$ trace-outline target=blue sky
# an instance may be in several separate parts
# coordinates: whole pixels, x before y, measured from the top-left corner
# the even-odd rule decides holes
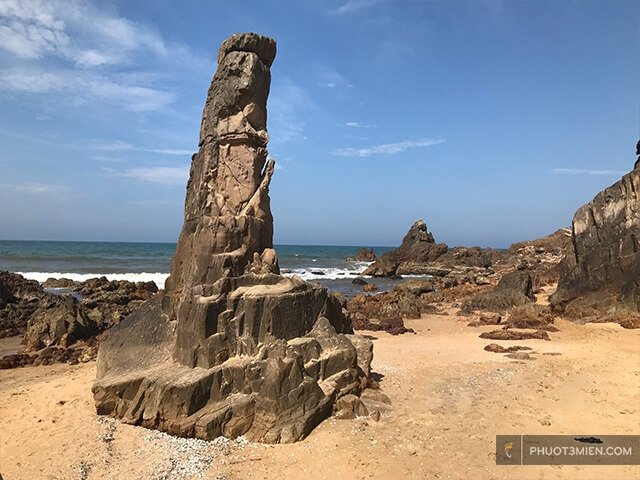
[[[305,244],[397,245],[413,220],[424,218],[437,240],[454,245],[508,246],[511,242],[538,237],[570,224],[574,210],[633,167],[635,143],[640,135],[640,1],[396,1],[392,0],[190,1],[0,0],[0,239],[175,241],[181,226],[187,171],[197,140],[201,113],[219,45],[232,32],[255,31],[276,38],[278,45],[269,104],[270,154],[279,165],[271,187],[276,243]]]

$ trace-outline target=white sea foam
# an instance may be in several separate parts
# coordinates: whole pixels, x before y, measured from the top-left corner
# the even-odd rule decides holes
[[[103,276],[110,280],[125,280],[133,282],[144,282],[153,281],[160,289],[164,288],[165,281],[169,275],[168,273],[162,273],[158,272],[150,273],[108,273],[104,274],[94,273],[83,274],[75,273],[47,272],[16,272],[28,279],[35,280],[41,283],[50,278],[67,278],[76,281],[83,282],[89,279]]]
[[[282,274],[289,277],[297,276],[305,280],[319,280],[323,279],[328,280],[349,279],[359,275],[371,264],[364,262],[353,262],[350,268],[295,268],[284,271]]]
[[[163,289],[167,278],[170,274],[157,272],[149,273],[145,272],[141,273],[92,273],[82,274],[78,273],[48,272],[16,272],[28,279],[35,280],[42,283],[49,278],[67,278],[76,281],[83,282],[89,279],[103,276],[110,280],[125,280],[133,282],[142,282],[154,281],[159,288]],[[304,280],[319,280],[323,279],[328,280],[351,279],[361,274],[371,263],[366,262],[351,262],[348,268],[296,268],[287,270],[283,269],[283,276],[291,277],[296,276],[300,277]]]

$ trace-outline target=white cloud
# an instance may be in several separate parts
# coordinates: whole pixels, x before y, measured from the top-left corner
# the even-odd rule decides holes
[[[185,186],[189,175],[189,166],[174,167],[156,166],[154,167],[141,167],[133,168],[121,171],[106,170],[110,175],[122,177],[133,178],[142,181],[156,183],[166,185],[172,185]]]
[[[167,41],[151,27],[120,16],[114,9],[106,10],[98,1],[93,4],[86,0],[0,0],[0,49],[11,53],[17,59],[6,63],[15,67],[0,71],[0,90],[26,94],[39,94],[60,93],[51,97],[57,100],[61,97],[71,105],[81,105],[97,101],[113,103],[133,112],[144,112],[164,109],[175,100],[175,93],[157,85],[159,75],[146,72],[131,73],[122,70],[128,65],[149,66],[162,69],[174,78],[177,72],[188,70],[203,71],[212,69],[213,60],[198,57],[184,44]]]
[[[358,122],[352,121],[351,122],[347,122],[346,121],[345,126],[352,128],[376,128],[376,125],[370,124],[362,124]]]
[[[55,56],[85,68],[99,67],[105,65],[115,65],[129,62],[134,54],[151,54],[160,58],[170,57],[176,54],[192,56],[191,52],[183,45],[166,42],[159,34],[147,26],[130,20],[98,8],[85,0],[0,0],[0,47],[19,57],[30,59]]]
[[[347,157],[367,157],[375,155],[391,155],[400,153],[410,149],[421,148],[432,146],[444,143],[445,139],[441,139],[423,138],[425,139],[410,140],[394,143],[376,145],[362,148],[350,147],[337,149],[332,152],[333,155]]]
[[[30,94],[39,94],[55,92],[70,94],[76,103],[84,103],[96,100],[106,101],[131,111],[137,112],[152,111],[162,109],[172,102],[175,97],[172,93],[149,87],[140,85],[121,83],[107,76],[95,73],[81,71],[77,72],[69,70],[63,71],[45,71],[37,69],[14,69],[0,71],[0,90]]]
[[[31,195],[48,195],[59,194],[69,189],[69,187],[60,185],[33,183],[25,183],[21,184],[0,184],[1,188],[21,193],[25,193]]]
[[[325,65],[318,65],[315,67],[319,81],[319,86],[332,89],[339,88],[353,88],[353,85],[347,81],[347,79],[340,73],[333,68]]]
[[[193,150],[187,149],[157,148],[153,148],[138,146],[118,140],[114,141],[108,142],[96,142],[91,144],[89,148],[96,150],[117,152],[115,151],[132,151],[153,153],[165,155],[184,156],[189,156],[193,154]]]
[[[573,175],[580,175],[603,176],[620,176],[624,175],[629,172],[618,170],[598,170],[584,169],[562,168],[556,168],[552,170],[553,173]]]
[[[310,96],[305,89],[298,85],[287,77],[283,77],[272,82],[270,96],[268,100],[269,124],[270,137],[272,138],[272,144],[287,142],[293,139],[300,138],[304,138],[304,132],[306,124],[305,119],[305,112],[313,108],[314,104]]]
[[[330,13],[338,15],[350,14],[375,5],[381,2],[383,0],[349,0],[343,4],[339,7],[331,11]]]

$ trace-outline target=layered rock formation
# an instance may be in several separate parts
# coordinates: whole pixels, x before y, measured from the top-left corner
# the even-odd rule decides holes
[[[640,169],[636,168],[617,182],[596,195],[594,199],[577,210],[572,221],[572,253],[566,255],[561,265],[561,273],[557,291],[550,300],[555,309],[562,311],[571,317],[595,317],[620,321],[631,326],[640,326],[640,234]]]
[[[233,437],[240,435],[263,442],[291,442],[303,438],[314,426],[330,414],[338,398],[359,392],[367,385],[373,348],[369,340],[352,334],[351,322],[345,312],[342,300],[316,285],[280,276],[277,258],[272,246],[273,227],[268,191],[275,163],[267,158],[266,104],[270,81],[270,69],[276,49],[274,40],[255,34],[233,35],[222,44],[218,56],[218,68],[209,90],[202,120],[199,151],[193,156],[185,206],[185,219],[163,299],[151,301],[111,330],[99,350],[97,379],[93,389],[97,411],[133,423],[181,435],[209,439],[222,435]]]
[[[433,236],[428,230],[426,224],[423,220],[418,220],[413,224],[408,232],[403,239],[402,244],[396,249],[384,254],[365,270],[364,275],[368,275],[376,277],[391,277],[400,273],[408,273],[411,269],[411,264],[427,264],[434,261],[448,250],[447,244],[437,244]]]
[[[447,277],[459,283],[473,282],[475,277],[490,275],[494,273],[491,269],[492,265],[507,256],[502,252],[488,248],[472,247],[458,247],[450,248],[444,243],[437,243],[423,220],[418,220],[411,227],[398,248],[384,254],[365,270],[362,274],[377,277],[395,277],[405,275],[430,275],[436,277]]]

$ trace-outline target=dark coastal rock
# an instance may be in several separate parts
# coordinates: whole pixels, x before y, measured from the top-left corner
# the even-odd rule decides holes
[[[33,365],[33,364],[37,356],[28,354],[22,353],[7,355],[0,357],[0,369],[10,369]]]
[[[457,266],[474,267],[480,269],[488,269],[495,263],[505,258],[505,252],[488,248],[458,246],[451,248],[436,260],[439,265],[452,267]]]
[[[537,329],[551,331],[557,331],[557,328],[553,325],[554,321],[554,317],[549,307],[547,306],[531,303],[523,305],[517,306],[513,308],[506,322],[506,326],[510,328]]]
[[[5,271],[0,271],[0,307],[9,303],[13,303],[19,301],[26,301],[37,300],[43,294],[43,289],[37,281],[24,279],[21,275]]]
[[[356,277],[358,278],[354,278],[351,283],[355,285],[359,285],[363,286],[368,285],[368,282],[362,278],[360,277]]]
[[[515,340],[538,339],[550,341],[550,338],[547,332],[542,330],[528,331],[521,331],[510,329],[503,329],[499,330],[495,330],[488,332],[483,332],[479,337],[484,339],[501,340]]]
[[[635,319],[640,317],[640,194],[640,170],[636,169],[622,177],[619,181],[597,194],[593,200],[577,210],[572,221],[572,252],[565,257],[560,266],[561,271],[557,292],[550,298],[553,308],[572,318],[595,316],[631,325],[635,325]]]
[[[39,306],[39,302],[47,295],[38,282],[26,279],[20,275],[4,271],[0,271],[0,338],[21,335],[26,331],[28,321]]]
[[[560,275],[560,263],[573,247],[571,240],[571,228],[562,228],[550,235],[538,239],[512,244],[508,250],[508,257],[504,262],[507,268],[514,268],[520,270],[527,270],[531,272],[534,283],[534,291],[538,290],[543,286],[557,283]]]
[[[347,309],[351,316],[354,328],[358,330],[384,330],[394,334],[413,332],[413,330],[405,328],[403,319],[419,319],[422,313],[439,313],[432,304],[432,299],[428,296],[436,290],[432,281],[411,280],[403,282],[391,291],[382,292],[375,295],[357,295],[347,301]]]
[[[414,296],[418,296],[424,293],[434,292],[436,288],[433,282],[428,280],[408,280],[410,281],[405,281],[400,284],[396,286],[394,290],[399,293]]]
[[[42,284],[42,288],[55,289],[71,289],[78,286],[79,282],[72,280],[68,278],[47,278]]]
[[[512,307],[536,301],[532,290],[533,284],[533,280],[529,271],[514,271],[503,276],[495,287],[489,290],[476,294],[463,303],[462,310],[468,312],[475,310],[480,310],[500,312]]]
[[[9,359],[4,362],[5,368],[16,366],[47,364],[57,361],[68,362],[88,354],[95,356],[96,349],[87,345],[92,345],[96,336],[118,322],[158,291],[153,282],[136,284],[124,281],[110,282],[105,278],[91,279],[84,283],[63,279],[56,281],[50,279],[45,282],[51,288],[61,288],[81,293],[81,300],[70,294],[55,294],[47,292],[38,282],[24,279],[21,275],[8,272],[0,272],[0,337],[22,335],[26,353],[32,360],[27,361],[26,357]],[[78,342],[83,343],[68,352],[62,352]]]
[[[469,323],[468,326],[475,327],[490,325],[496,325],[500,324],[502,320],[502,316],[496,313],[485,313],[480,315],[477,319]]]
[[[515,353],[513,352],[532,350],[532,347],[520,346],[512,346],[506,347],[494,343],[484,346],[484,350],[495,353]]]
[[[134,311],[145,301],[153,297],[159,291],[154,282],[132,282],[121,280],[110,281],[104,277],[98,277],[79,283],[71,289],[81,295],[80,303],[87,311],[90,318],[103,330],[108,328],[118,323],[128,315]]]
[[[359,249],[354,258],[355,261],[362,262],[374,262],[377,258],[376,254],[375,253],[372,249],[368,248],[362,248],[360,249]]]
[[[108,331],[99,349],[97,375],[93,390],[97,413],[116,417],[125,422],[163,430],[173,434],[207,439],[245,435],[250,439],[267,443],[292,442],[304,438],[318,423],[331,414],[339,398],[359,394],[369,383],[372,342],[354,334],[350,318],[346,313],[344,299],[315,284],[281,276],[272,241],[273,225],[268,192],[274,169],[274,160],[267,160],[266,102],[270,83],[270,67],[275,55],[275,41],[255,34],[237,34],[223,42],[218,55],[218,68],[210,87],[203,114],[198,153],[193,156],[185,206],[185,218],[164,294],[144,303],[142,307]]]
[[[375,284],[371,284],[367,283],[369,284],[363,285],[363,291],[366,292],[373,292],[378,290],[378,286]]]
[[[88,315],[86,311],[72,295],[66,295],[62,297],[52,295],[40,301],[38,309],[29,318],[24,340],[27,351],[34,352],[49,346],[59,346],[65,348],[79,340],[87,339],[98,334],[100,330],[98,326]]]
[[[357,331],[365,330],[374,331],[384,331],[392,335],[398,335],[408,333],[415,333],[414,330],[405,326],[403,318],[399,316],[389,316],[387,315],[381,318],[369,318],[362,313],[356,312],[351,316],[353,328]]]
[[[432,262],[448,250],[447,244],[437,244],[434,239],[433,235],[428,231],[426,224],[423,220],[418,220],[412,226],[403,239],[402,244],[395,250],[385,253],[366,269],[363,274],[376,277],[390,277],[394,275],[399,274],[398,269],[402,263],[407,262],[419,264],[424,264]]]

